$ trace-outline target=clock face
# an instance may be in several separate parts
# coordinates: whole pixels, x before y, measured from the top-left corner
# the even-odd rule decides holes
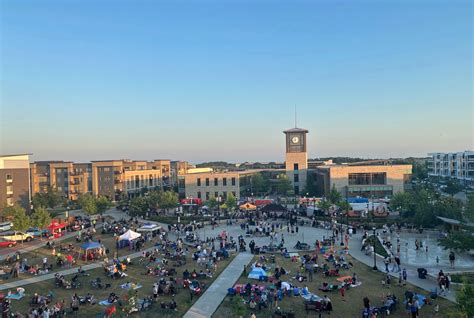
[[[293,144],[297,144],[299,141],[299,137],[297,136],[293,136],[291,140]]]

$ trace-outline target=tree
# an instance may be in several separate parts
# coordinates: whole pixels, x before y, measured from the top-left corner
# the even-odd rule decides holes
[[[45,229],[51,222],[51,216],[47,209],[43,207],[39,207],[34,209],[34,211],[31,218],[32,222],[31,222],[33,226],[37,227],[40,229]]]
[[[342,197],[342,196],[337,190],[334,184],[333,185],[328,195],[328,200],[333,204],[337,204],[341,201]]]
[[[455,231],[451,233],[446,238],[439,240],[440,245],[444,247],[444,249],[450,249],[459,251],[464,252],[469,250],[474,249],[474,237],[471,233],[462,231]]]
[[[104,196],[99,196],[95,201],[97,213],[101,214],[105,212],[111,205],[111,202]]]
[[[250,181],[252,185],[252,189],[256,195],[260,194],[265,193],[268,191],[268,180],[264,178],[262,174],[261,173],[257,173],[253,175],[252,174]]]
[[[29,228],[31,224],[31,220],[30,219],[26,214],[26,213],[25,209],[21,208],[20,208],[14,216],[13,221],[13,230],[17,231],[24,232]]]
[[[147,197],[148,204],[151,209],[157,209],[159,206],[161,196],[160,191],[150,191]]]
[[[37,193],[33,195],[32,199],[32,203],[34,207],[41,207],[54,208],[60,204],[64,204],[67,201],[65,197],[53,187],[48,187],[45,193]]]
[[[148,210],[149,206],[147,201],[145,197],[143,197],[139,196],[134,198],[130,201],[129,208],[130,214],[133,216],[145,216]]]
[[[428,170],[426,161],[421,163],[417,162],[414,162],[413,165],[413,172],[412,174],[413,178],[423,180],[427,178],[428,178]]]
[[[237,201],[235,197],[232,193],[229,193],[225,202],[226,205],[229,210],[230,208],[231,212],[236,207]]]
[[[414,214],[414,208],[412,204],[412,196],[407,192],[399,192],[394,194],[390,201],[390,206],[392,210],[395,210],[399,212],[401,217],[407,218],[408,217],[412,217]]]
[[[210,210],[214,210],[218,205],[217,199],[213,196],[212,196],[208,199],[210,200],[207,200],[206,204],[209,208]]]
[[[461,191],[463,188],[458,182],[451,180],[449,180],[446,185],[446,187],[444,190],[444,191],[452,196],[457,193]]]
[[[462,220],[462,202],[459,200],[452,197],[443,197],[438,199],[434,205],[434,209],[436,216],[440,216],[458,220]]]
[[[341,210],[345,212],[346,215],[351,209],[352,211],[352,207],[351,205],[348,201],[344,200],[343,200],[341,201],[340,201],[338,205]]]
[[[48,199],[46,193],[35,193],[32,198],[32,203],[34,208],[41,207],[48,207],[49,205]]]
[[[327,200],[323,200],[319,201],[317,205],[319,209],[320,209],[324,212],[327,213],[331,207],[333,205]]]
[[[456,293],[456,299],[459,308],[461,312],[461,318],[467,318],[474,317],[474,284],[464,281],[460,288]]]
[[[288,195],[288,193],[291,189],[291,183],[287,175],[285,174],[281,174],[277,176],[278,181],[276,187],[278,195],[279,194],[284,195]]]
[[[161,192],[160,199],[160,208],[168,209],[170,208],[174,208],[178,205],[179,199],[178,201],[178,196],[175,192],[171,191],[163,191],[165,192]]]
[[[415,209],[414,220],[415,224],[422,227],[432,227],[438,223],[438,221],[434,212],[433,199],[428,191],[422,188],[414,197],[415,205]]]
[[[97,213],[97,209],[96,200],[92,194],[88,193],[83,193],[85,194],[81,194],[78,198],[78,202],[82,210],[86,212],[87,214],[92,215],[93,215]]]
[[[465,204],[464,217],[465,219],[471,222],[474,222],[474,194],[469,194],[467,200],[468,198],[466,205]]]
[[[22,213],[22,211],[26,211],[20,206],[18,205],[14,205],[12,206],[8,206],[4,207],[3,211],[1,216],[4,218],[12,218],[16,215],[20,213]]]

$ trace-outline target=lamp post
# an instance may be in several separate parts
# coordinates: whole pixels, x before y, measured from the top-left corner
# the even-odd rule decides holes
[[[343,233],[342,218],[343,214],[342,216],[342,210],[338,212],[340,212],[340,246],[344,246],[343,237]]]
[[[376,263],[376,254],[375,249],[377,236],[376,238],[376,229],[377,228],[373,227],[373,247],[374,263],[373,270],[378,270]]]

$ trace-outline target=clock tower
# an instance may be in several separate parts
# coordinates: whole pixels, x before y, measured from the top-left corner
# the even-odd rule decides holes
[[[292,184],[295,194],[296,195],[300,195],[306,185],[307,171],[308,167],[307,148],[307,137],[308,130],[300,128],[294,128],[283,131],[286,137],[286,154],[285,163],[287,175]]]

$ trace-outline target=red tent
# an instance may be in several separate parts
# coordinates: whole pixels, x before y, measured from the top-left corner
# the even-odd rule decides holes
[[[273,203],[273,200],[271,199],[257,199],[259,200],[255,200],[254,203],[257,206],[262,206],[267,205]]]
[[[62,230],[66,227],[66,223],[61,223],[57,221],[53,220],[49,226],[48,225],[48,229],[54,236],[54,238],[57,238],[63,235],[64,235],[65,231]]]

